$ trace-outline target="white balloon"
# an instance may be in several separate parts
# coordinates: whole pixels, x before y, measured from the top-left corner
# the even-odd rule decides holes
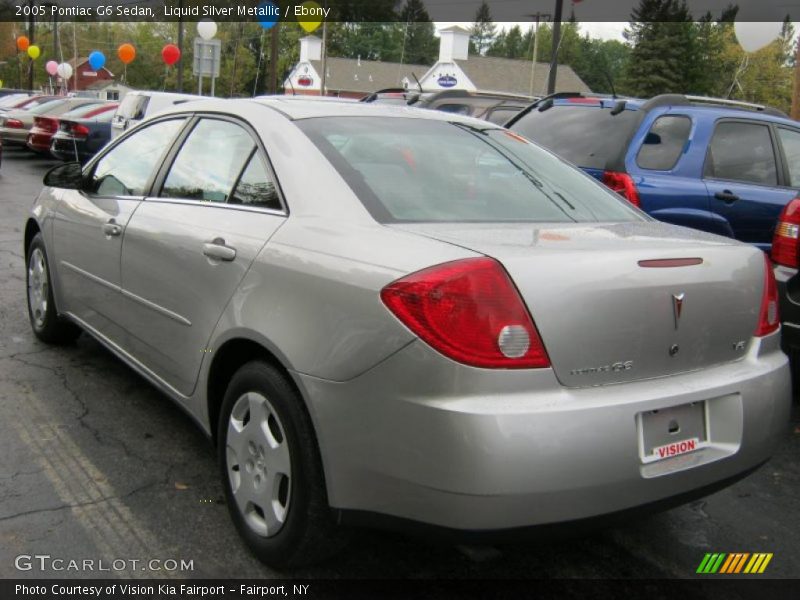
[[[72,76],[73,70],[69,63],[60,63],[57,68],[57,73],[60,77],[64,79],[68,79]]]
[[[204,20],[197,23],[197,30],[199,35],[205,40],[210,40],[216,35],[217,31],[217,24],[213,21],[208,20]]]
[[[776,39],[781,34],[782,28],[782,22],[745,22],[735,21],[734,28],[737,40],[744,50],[749,53],[755,52],[766,46]]]

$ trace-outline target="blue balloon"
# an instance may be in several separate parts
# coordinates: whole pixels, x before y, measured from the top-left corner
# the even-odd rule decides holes
[[[258,6],[258,10],[257,17],[260,24],[264,29],[270,29],[278,20],[280,16],[280,10],[276,5],[269,1],[263,1]]]
[[[96,71],[100,70],[104,65],[106,61],[105,55],[100,51],[95,50],[90,53],[88,59],[89,64],[92,69]]]

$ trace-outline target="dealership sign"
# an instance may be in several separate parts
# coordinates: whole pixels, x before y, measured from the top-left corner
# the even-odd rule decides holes
[[[457,83],[457,79],[450,75],[443,75],[438,78],[437,82],[440,87],[449,88],[454,87]]]
[[[305,76],[301,76],[303,77],[298,78],[297,82],[299,86],[307,87],[311,86],[313,84],[313,80],[311,77]]]

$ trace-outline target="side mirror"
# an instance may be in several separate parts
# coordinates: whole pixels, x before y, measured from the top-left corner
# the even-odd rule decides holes
[[[81,190],[83,186],[83,176],[82,167],[79,162],[69,162],[54,167],[47,172],[44,177],[43,182],[45,186],[67,189]]]

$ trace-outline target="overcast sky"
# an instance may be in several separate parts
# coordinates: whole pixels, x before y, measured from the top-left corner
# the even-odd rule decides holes
[[[627,26],[628,22],[579,22],[581,32],[584,33],[588,32],[590,36],[594,38],[623,40],[622,32]],[[530,22],[520,22],[518,23],[508,22],[497,23],[498,28],[508,29],[518,24],[524,32],[534,25]],[[460,25],[468,29],[472,27],[473,23],[437,22],[435,24],[437,30],[453,25]]]

